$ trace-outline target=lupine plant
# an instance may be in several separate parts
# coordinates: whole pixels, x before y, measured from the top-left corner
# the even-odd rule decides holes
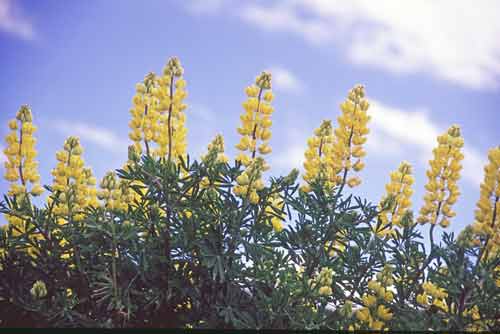
[[[490,149],[475,218],[459,235],[445,232],[455,217],[453,207],[461,193],[457,184],[460,177],[463,139],[456,124],[438,138],[429,166],[424,204],[415,218],[412,203],[414,180],[412,166],[404,161],[388,176],[385,196],[372,202],[354,193],[361,180],[357,173],[364,168],[365,144],[369,137],[370,105],[360,84],[349,91],[336,121],[324,120],[308,140],[302,176],[296,168],[287,175],[267,178],[273,109],[272,75],[263,71],[245,91],[237,148],[240,153],[233,159],[227,158],[223,136],[217,134],[198,161],[187,154],[186,131],[186,85],[180,60],[171,57],[161,75],[148,73],[132,98],[128,158],[119,169],[109,171],[99,183],[84,162],[84,151],[77,137],[68,137],[57,157],[52,183],[42,188],[38,171],[34,119],[29,106],[22,106],[8,126],[5,178],[11,185],[0,206],[8,223],[0,228],[0,326],[67,327],[141,327],[250,329],[439,330],[500,330],[500,147]],[[430,246],[426,249],[421,229],[428,224]],[[33,199],[45,192],[47,198],[35,205]]]

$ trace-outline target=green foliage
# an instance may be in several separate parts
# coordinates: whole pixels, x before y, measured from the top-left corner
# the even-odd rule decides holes
[[[267,186],[258,192],[260,200],[256,205],[235,195],[232,190],[243,169],[238,162],[234,167],[224,163],[182,161],[177,165],[165,161],[144,157],[118,172],[120,178],[127,181],[136,195],[126,212],[102,207],[87,209],[83,220],[60,224],[53,211],[54,203],[40,208],[31,205],[29,197],[6,197],[0,208],[1,213],[22,218],[24,230],[8,224],[0,240],[0,312],[1,326],[66,327],[118,327],[344,329],[355,325],[366,328],[356,317],[356,310],[365,305],[361,297],[369,290],[368,283],[387,266],[392,270],[394,299],[386,301],[394,316],[384,326],[397,330],[449,329],[463,330],[480,321],[485,329],[500,330],[500,293],[497,285],[499,258],[478,262],[479,249],[459,243],[452,234],[445,234],[441,243],[433,243],[430,253],[426,254],[422,235],[408,214],[394,236],[379,237],[374,231],[378,223],[377,207],[358,197],[343,194],[343,186],[328,192],[314,183],[310,193],[299,192],[296,171],[285,177],[272,178]],[[446,290],[448,310],[444,311],[433,305],[425,308],[417,303],[416,296],[422,292],[422,283],[427,280]],[[320,293],[320,285],[315,283],[324,267],[332,270],[331,294]],[[272,228],[271,218],[288,216],[289,225],[279,233]],[[478,320],[463,312],[476,305],[482,318]],[[282,208],[269,206],[276,195],[285,202]],[[201,182],[206,176],[211,183],[208,187]]]

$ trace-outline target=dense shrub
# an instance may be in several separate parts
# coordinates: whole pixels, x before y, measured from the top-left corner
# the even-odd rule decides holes
[[[9,125],[11,132],[7,137],[5,178],[12,184],[0,207],[8,222],[2,229],[0,244],[0,317],[2,326],[49,326],[217,328],[372,329],[420,330],[425,329],[500,330],[500,217],[500,148],[491,149],[475,221],[457,236],[444,232],[441,240],[435,240],[436,231],[446,228],[455,215],[452,207],[460,194],[456,183],[460,176],[463,140],[456,125],[439,137],[429,166],[424,205],[415,219],[412,210],[412,166],[404,161],[390,176],[385,195],[376,205],[346,191],[362,183],[356,173],[363,169],[364,145],[369,135],[369,105],[362,85],[350,90],[334,128],[331,121],[324,121],[308,141],[302,182],[296,169],[286,176],[264,180],[264,173],[269,167],[264,158],[270,151],[272,103],[271,74],[263,72],[247,90],[241,118],[239,154],[233,164],[224,153],[224,139],[218,134],[204,156],[194,162],[186,153],[185,103],[186,93],[182,67],[176,58],[170,59],[161,76],[151,73],[137,86],[131,111],[129,159],[122,168],[105,175],[98,187],[90,169],[84,165],[82,148],[77,137],[69,137],[56,155],[58,163],[52,172],[53,184],[44,187],[48,195],[44,206],[33,205],[33,197],[43,193],[37,168],[32,111],[24,105]],[[429,224],[430,251],[425,250],[419,224]]]

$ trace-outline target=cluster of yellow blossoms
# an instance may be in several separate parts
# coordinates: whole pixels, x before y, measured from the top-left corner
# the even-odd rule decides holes
[[[424,198],[424,204],[420,211],[420,215],[417,220],[421,224],[428,223],[437,224],[441,214],[442,217],[438,224],[445,228],[450,224],[449,218],[455,217],[455,213],[451,208],[456,202],[460,194],[457,184],[462,167],[461,162],[464,157],[461,150],[464,144],[463,138],[461,136],[459,127],[455,125],[449,128],[447,132],[437,138],[438,146],[433,151],[434,159],[429,162],[431,168],[427,171],[428,181],[425,187],[427,192]]]
[[[63,150],[57,152],[56,157],[58,161],[56,167],[52,170],[54,195],[48,198],[49,205],[55,200],[53,212],[58,216],[63,217],[69,220],[80,221],[84,218],[83,210],[89,206],[97,207],[99,204],[97,200],[96,181],[90,168],[84,168],[84,162],[82,158],[82,154],[83,150],[77,137],[68,137],[64,144]]]
[[[408,162],[403,161],[395,172],[394,170],[390,175],[390,182],[386,186],[386,193],[379,204],[378,209],[380,210],[379,221],[376,228],[375,233],[381,237],[388,235],[392,235],[394,232],[392,226],[402,227],[402,220],[409,211],[411,206],[411,197],[413,193],[412,186],[414,182],[414,178],[412,175],[412,167]]]
[[[236,148],[242,152],[235,158],[245,166],[249,166],[256,157],[257,150],[261,155],[269,154],[272,150],[268,143],[272,135],[270,128],[272,124],[271,115],[274,110],[270,103],[271,103],[274,97],[271,88],[271,74],[263,71],[256,79],[255,84],[247,87],[245,91],[248,98],[243,104],[244,112],[240,117],[243,125],[237,129],[238,133],[242,136]],[[259,145],[256,145],[260,139],[263,142]],[[244,153],[248,151],[248,154]],[[265,168],[268,168],[266,164]]]
[[[335,235],[335,240],[333,241],[329,241],[325,242],[324,249],[326,253],[327,253],[329,257],[333,257],[340,253],[344,251],[346,247],[346,241],[347,239],[345,231],[341,230],[342,231],[338,231]]]
[[[260,157],[256,157],[258,158],[253,159],[251,163],[236,179],[237,184],[233,189],[234,193],[237,195],[248,199],[250,203],[255,204],[259,202],[260,198],[257,191],[262,190],[265,186],[262,180],[262,172],[264,168],[265,161]]]
[[[487,255],[482,259],[486,259],[490,256],[494,256],[498,254],[500,250],[500,147],[490,149],[488,156],[489,162],[485,167],[485,173],[484,180],[480,187],[480,198],[477,204],[477,208],[475,214],[475,222],[472,226],[472,231],[476,238],[476,244],[484,243],[484,253]]]
[[[15,118],[9,121],[9,127],[11,131],[6,137],[7,147],[4,151],[7,159],[5,166],[5,179],[11,183],[9,191],[9,195],[22,195],[29,191],[36,196],[40,195],[44,191],[40,184],[40,176],[37,169],[38,165],[35,159],[37,155],[35,148],[36,139],[33,136],[36,129],[32,122],[33,120],[31,110],[27,105],[22,105]],[[31,190],[27,189],[30,182],[32,185]],[[16,183],[20,180],[20,184]]]
[[[224,139],[221,134],[217,134],[210,144],[209,142],[207,153],[200,158],[207,166],[211,166],[217,163],[227,163],[229,160],[225,153],[224,154],[225,150]]]
[[[437,287],[436,285],[429,281],[422,284],[423,293],[416,295],[417,303],[425,307],[433,305],[445,312],[448,312],[448,306],[445,300],[448,295],[445,289]],[[429,297],[431,298],[429,301]]]
[[[220,163],[227,163],[229,159],[224,152],[225,150],[223,135],[217,134],[212,141],[208,146],[207,153],[200,158],[208,168],[213,167]],[[200,186],[202,188],[208,188],[212,185],[218,184],[213,182],[206,176],[201,179]]]
[[[282,211],[284,206],[284,202],[280,197],[279,195],[276,195],[270,198],[270,202],[268,206],[266,206],[265,211],[271,218],[270,219],[271,224],[273,228],[276,232],[281,232],[283,229],[283,225],[282,221],[283,221],[285,215],[284,213],[280,214],[281,218],[276,216],[276,211],[280,212]]]
[[[314,289],[318,288],[318,292],[320,296],[330,296],[333,292],[332,288],[333,278],[333,270],[330,268],[322,268],[319,274],[313,279],[309,279],[308,284]]]
[[[369,103],[365,98],[365,91],[363,85],[357,85],[349,92],[348,97],[340,106],[342,113],[337,119],[338,125],[334,132],[335,138],[332,150],[333,160],[333,169],[339,173],[343,173],[342,182],[347,182],[348,187],[355,187],[361,183],[360,178],[355,176],[346,180],[347,174],[350,170],[360,171],[364,168],[364,164],[361,159],[366,155],[362,145],[367,141],[366,135],[370,132],[367,126],[370,116],[366,113],[369,107]]]
[[[272,135],[270,128],[272,124],[271,115],[274,110],[270,103],[271,103],[274,97],[271,88],[271,74],[263,71],[256,79],[255,84],[247,87],[245,91],[248,98],[243,104],[244,112],[240,117],[243,125],[237,129],[238,133],[242,136],[236,148],[241,151],[236,158],[246,169],[236,180],[238,184],[234,189],[234,193],[239,196],[249,199],[250,203],[254,204],[258,203],[260,199],[257,192],[265,187],[261,177],[263,172],[269,169],[269,166],[263,158],[255,155],[259,152],[262,156],[271,153],[271,148],[268,143]],[[259,140],[263,142],[257,146]]]
[[[393,302],[394,297],[393,293],[386,288],[390,286],[394,283],[392,277],[392,270],[387,264],[381,272],[377,273],[376,278],[369,281],[368,285],[369,293],[365,293],[362,297],[362,299],[364,306],[355,313],[357,318],[362,324],[355,324],[355,328],[359,329],[363,326],[367,326],[371,329],[376,330],[382,330],[386,322],[392,319],[393,315],[388,307],[383,304]]]
[[[129,124],[131,131],[129,135],[139,153],[143,152],[143,144],[147,155],[175,160],[180,156],[184,157],[186,153],[186,138],[187,130],[184,125],[185,121],[185,110],[187,106],[183,102],[187,96],[186,83],[183,77],[183,69],[178,59],[173,56],[168,62],[163,71],[163,75],[159,77],[152,73],[146,75],[144,82],[136,84],[136,93],[133,98],[133,107],[130,111],[132,118]],[[157,144],[156,148],[152,147],[153,143]]]
[[[126,181],[122,180],[118,180],[116,174],[113,172],[108,172],[103,178],[100,184],[101,191],[99,190],[97,195],[99,199],[103,200],[105,208],[112,210],[126,211],[128,209],[128,205],[133,202],[135,197],[133,192]]]
[[[301,187],[302,191],[309,192],[311,189],[310,184],[316,181],[323,183],[327,190],[337,184],[337,176],[332,168],[332,159],[333,131],[331,121],[324,120],[320,126],[314,132],[314,136],[308,139],[307,144],[308,148],[305,152],[305,160],[303,165],[305,172],[303,178],[307,183]]]
[[[365,98],[364,86],[357,85],[349,92],[348,97],[340,106],[342,113],[337,119],[338,127],[332,132],[332,128],[331,121],[323,121],[319,128],[315,130],[313,137],[308,140],[308,147],[305,153],[305,157],[304,168],[306,173],[303,178],[307,183],[300,188],[305,192],[309,192],[311,183],[317,180],[324,183],[325,187],[328,189],[336,185],[340,185],[345,183],[350,187],[355,187],[361,183],[360,178],[356,176],[347,178],[348,172],[352,170],[359,173],[364,167],[364,162],[360,159],[366,155],[362,145],[367,141],[366,135],[370,132],[367,126],[370,116],[366,113],[370,105]]]

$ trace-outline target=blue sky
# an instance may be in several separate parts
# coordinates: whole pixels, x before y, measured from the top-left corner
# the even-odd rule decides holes
[[[378,1],[376,6],[370,1],[298,0],[268,1],[224,0],[146,1],[112,0],[104,1],[0,0],[0,110],[1,138],[7,134],[7,121],[13,117],[21,104],[31,104],[37,126],[40,169],[44,183],[51,183],[50,171],[56,163],[55,153],[68,135],[79,135],[85,148],[84,158],[99,178],[110,168],[119,168],[126,159],[129,112],[135,84],[149,71],[160,72],[169,57],[178,56],[183,64],[189,91],[187,117],[189,153],[198,157],[216,133],[224,134],[228,154],[233,158],[238,137],[236,132],[244,98],[244,88],[263,70],[272,70],[276,97],[270,160],[273,173],[284,174],[294,167],[301,167],[306,140],[323,119],[335,119],[339,113],[339,105],[354,84],[365,84],[372,117],[365,171],[361,174],[364,182],[356,192],[375,202],[382,196],[389,172],[397,167],[401,160],[409,160],[415,167],[414,210],[418,211],[426,182],[425,171],[437,135],[455,123],[461,125],[466,144],[463,177],[459,184],[463,194],[456,206],[458,214],[448,230],[458,231],[472,220],[488,149],[500,144],[499,122],[500,88],[500,4],[495,1],[480,1],[471,6],[465,1],[413,1],[401,6],[399,1]],[[3,179],[0,183],[0,192],[5,193],[8,185]]]

